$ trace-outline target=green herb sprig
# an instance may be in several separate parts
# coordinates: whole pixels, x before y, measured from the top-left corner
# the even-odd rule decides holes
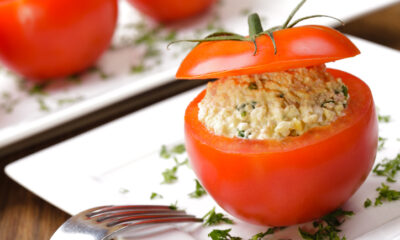
[[[242,238],[240,237],[231,236],[230,233],[231,229],[222,230],[216,229],[215,229],[207,235],[213,240],[242,240]]]
[[[262,240],[265,236],[269,235],[273,235],[276,232],[284,229],[287,227],[271,227],[273,228],[268,228],[265,232],[261,232],[256,234],[252,236],[250,240]]]
[[[374,173],[378,176],[382,176],[386,177],[386,181],[391,182],[396,182],[395,177],[400,169],[400,154],[398,154],[395,158],[391,159],[386,159],[388,158],[383,159],[381,163],[379,163],[374,167],[373,172]]]
[[[341,237],[337,234],[342,231],[338,227],[343,223],[346,216],[352,216],[354,213],[351,211],[346,211],[341,209],[337,209],[331,213],[324,216],[318,220],[313,222],[313,227],[315,228],[313,232],[306,231],[305,229],[299,227],[298,230],[301,237],[306,240],[346,240],[346,237]]]
[[[234,223],[233,220],[230,219],[225,216],[221,213],[216,213],[215,210],[215,206],[213,209],[208,212],[204,217],[203,215],[203,225],[206,226],[212,226],[217,225],[223,223],[229,224],[233,224]]]
[[[195,191],[189,194],[189,197],[194,198],[198,198],[202,197],[202,196],[207,194],[207,193],[203,187],[197,179],[195,179],[195,182],[196,186]]]

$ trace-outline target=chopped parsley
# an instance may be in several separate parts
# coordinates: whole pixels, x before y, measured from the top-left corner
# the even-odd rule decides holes
[[[43,98],[37,98],[37,101],[39,105],[39,109],[44,112],[49,112],[50,110],[50,109],[46,103]]]
[[[389,115],[382,115],[378,114],[378,121],[380,122],[387,123],[391,121],[391,116]]]
[[[163,184],[169,184],[175,182],[177,179],[176,172],[177,174],[178,167],[176,166],[172,167],[174,168],[164,170],[162,173],[162,175],[164,179]]]
[[[225,216],[221,213],[216,213],[215,210],[215,206],[213,209],[208,212],[204,217],[203,215],[203,225],[206,226],[212,226],[217,225],[223,223],[229,224],[233,224],[234,223],[233,220],[230,219]]]
[[[387,140],[387,138],[379,137],[378,138],[378,146],[377,150],[379,151],[383,149],[384,149],[384,145]]]
[[[203,187],[202,186],[197,179],[195,179],[196,187],[195,191],[189,194],[190,197],[193,198],[199,198],[206,194],[207,194],[207,193]]]
[[[231,229],[222,230],[216,229],[215,229],[207,235],[213,240],[241,240],[243,239],[239,237],[231,236],[230,233]]]
[[[178,202],[176,200],[175,203],[170,204],[169,207],[171,210],[178,210],[178,205],[177,207]]]
[[[348,88],[344,85],[342,85],[342,90],[343,94],[347,99],[348,95]]]
[[[142,64],[137,64],[139,65],[135,65],[131,67],[131,73],[135,74],[140,73],[141,73],[145,70],[145,66]]]
[[[45,88],[46,88],[48,84],[46,83],[42,83],[40,84],[36,84],[31,87],[28,92],[31,95],[46,95]]]
[[[400,191],[393,190],[389,188],[389,186],[383,183],[380,184],[382,185],[375,190],[377,190],[379,194],[374,203],[375,206],[382,205],[383,203],[383,201],[389,201],[387,202],[395,201],[400,199]]]
[[[268,228],[267,231],[258,233],[252,236],[250,240],[261,240],[267,235],[271,235],[275,233],[275,232],[283,229],[287,227],[271,227],[273,228]]]
[[[154,192],[152,192],[150,198],[151,200],[156,199],[161,199],[164,197],[162,195]]]
[[[372,205],[372,201],[368,198],[364,201],[364,207],[367,208],[371,206]]]
[[[10,93],[8,92],[2,92],[1,97],[2,101],[3,100],[0,104],[0,108],[4,110],[7,113],[12,113],[14,109],[14,108],[19,102],[19,100],[17,99],[13,99]]]
[[[325,104],[331,103],[335,103],[335,101],[333,100],[325,100],[321,105],[321,107],[325,107]]]
[[[301,237],[306,240],[346,240],[346,237],[341,237],[337,234],[342,231],[338,228],[344,221],[344,217],[348,216],[352,216],[354,213],[351,211],[345,211],[341,209],[337,209],[331,213],[322,217],[318,220],[313,222],[314,231],[312,232],[307,231],[299,227],[298,230]]]
[[[119,191],[122,195],[123,194],[129,193],[129,190],[125,188],[120,188]]]
[[[247,116],[247,112],[246,111],[242,111],[241,113],[241,117],[246,117]]]
[[[164,179],[162,183],[165,184],[170,184],[176,182],[177,178],[178,179],[176,175],[177,171],[178,170],[180,166],[184,165],[188,165],[188,159],[183,160],[185,161],[179,162],[178,159],[175,157],[173,158],[176,164],[175,166],[170,169],[167,169],[162,172],[162,175]]]
[[[249,82],[248,88],[252,90],[257,90],[258,88],[257,84],[255,82],[251,82],[250,84]]]
[[[162,145],[160,152],[160,157],[167,159],[169,159],[172,155],[177,154],[181,154],[185,152],[186,150],[184,144],[180,144],[173,146],[170,150],[164,145]]]
[[[398,154],[395,158],[391,159],[386,159],[388,158],[383,159],[381,163],[379,163],[374,167],[373,172],[374,173],[379,176],[384,176],[386,177],[386,181],[391,182],[396,182],[395,177],[397,173],[400,169],[400,154]]]
[[[241,138],[245,138],[246,137],[245,132],[245,130],[238,130],[238,132],[237,136]]]

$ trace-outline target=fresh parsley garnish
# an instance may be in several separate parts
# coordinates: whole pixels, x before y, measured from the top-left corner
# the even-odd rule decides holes
[[[342,90],[343,94],[347,99],[348,95],[348,88],[344,85],[342,85]]]
[[[364,201],[364,207],[367,208],[371,206],[372,205],[372,201],[368,198]]]
[[[337,234],[342,231],[338,228],[344,221],[344,217],[348,216],[352,216],[354,213],[351,211],[345,211],[341,209],[337,209],[331,213],[324,216],[318,220],[313,222],[313,227],[315,228],[313,232],[309,232],[299,227],[298,230],[301,237],[306,240],[346,240],[346,237],[341,237]]]
[[[207,235],[213,240],[241,240],[243,239],[239,237],[231,236],[230,233],[231,229],[222,230],[216,229],[215,229]]]
[[[208,212],[204,217],[203,215],[203,225],[206,226],[212,226],[217,225],[223,223],[231,224],[235,223],[230,219],[225,216],[221,213],[216,213],[215,210],[215,206],[213,209]]]
[[[257,90],[258,88],[257,84],[254,82],[250,82],[248,86],[249,89],[252,90]]]
[[[379,163],[374,167],[373,172],[374,173],[379,176],[384,176],[386,177],[386,181],[391,182],[396,182],[395,177],[397,173],[400,169],[400,154],[398,154],[395,158],[391,159],[386,159],[388,158],[383,159],[381,163]]]
[[[176,173],[180,166],[187,165],[188,165],[188,158],[181,162],[180,163],[176,157],[173,157],[174,160],[176,165],[170,169],[167,169],[162,172],[162,177],[163,175],[164,181],[161,183],[167,184],[174,183],[177,179]]]
[[[176,154],[180,154],[184,153],[186,149],[185,148],[184,144],[180,144],[173,146],[170,150],[164,145],[162,145],[160,152],[160,157],[167,159],[169,159],[172,155]]]
[[[177,207],[178,202],[176,200],[175,203],[170,204],[169,207],[171,210],[178,210],[178,205]]]
[[[164,170],[162,173],[163,179],[165,180],[161,183],[168,184],[175,182],[177,179],[176,172],[177,174],[178,167],[176,166],[172,167],[174,168]]]
[[[393,201],[398,200],[400,199],[400,191],[393,190],[389,188],[389,186],[383,183],[380,184],[382,185],[375,190],[377,190],[379,194],[374,203],[375,206],[382,205],[384,200],[389,202]]]
[[[161,199],[164,197],[162,195],[154,192],[152,192],[150,198],[151,200],[155,199],[159,198],[157,199]]]
[[[378,146],[377,150],[379,151],[383,149],[384,149],[384,145],[387,140],[387,138],[379,137],[378,138]]]
[[[268,228],[267,231],[258,233],[252,236],[250,240],[261,240],[267,235],[271,235],[275,233],[275,232],[283,229],[287,227],[271,227],[273,228]]]
[[[195,179],[196,187],[195,191],[189,194],[190,197],[193,198],[199,198],[206,194],[207,194],[207,193],[203,187],[202,186],[197,179]]]
[[[378,114],[378,121],[380,122],[387,123],[391,121],[391,116],[389,115],[382,115]]]
[[[238,132],[237,136],[241,138],[245,138],[246,137],[245,132],[245,130],[238,130]]]

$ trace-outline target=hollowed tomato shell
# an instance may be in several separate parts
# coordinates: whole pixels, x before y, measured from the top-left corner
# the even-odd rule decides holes
[[[350,98],[344,115],[327,126],[313,128],[299,137],[288,137],[281,140],[252,140],[219,136],[212,134],[198,119],[198,104],[205,95],[205,90],[194,99],[186,109],[185,118],[185,141],[191,164],[202,185],[221,207],[234,216],[250,223],[273,226],[285,226],[309,221],[322,216],[339,207],[348,200],[366,179],[373,165],[377,150],[378,132],[377,119],[373,100],[370,90],[366,84],[355,76],[338,70],[327,69],[334,76],[340,78],[347,85]]]
[[[324,63],[354,56],[360,53],[356,46],[345,36],[336,30],[328,27],[316,25],[310,25],[280,30],[273,33],[276,44],[277,51],[274,55],[274,48],[271,39],[266,35],[259,36],[256,40],[257,46],[257,51],[254,56],[255,47],[253,43],[248,41],[223,41],[203,42],[196,46],[186,57],[181,64],[176,74],[176,78],[181,79],[197,79],[218,78],[226,76],[261,73],[268,72],[275,72],[289,69],[323,64]]]

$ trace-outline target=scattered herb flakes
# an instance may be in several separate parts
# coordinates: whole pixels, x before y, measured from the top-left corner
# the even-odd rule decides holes
[[[342,85],[342,90],[343,94],[347,99],[348,95],[348,88],[344,85]]]
[[[389,115],[382,115],[378,114],[378,121],[383,123],[387,123],[391,121],[391,116]]]
[[[168,32],[166,36],[164,37],[164,41],[169,42],[175,41],[176,40],[177,32],[173,30],[169,32]]]
[[[164,179],[162,183],[165,184],[169,184],[174,183],[177,179],[176,172],[177,174],[178,167],[176,166],[172,167],[174,168],[164,170],[162,173],[162,175]]]
[[[139,65],[135,65],[131,67],[131,73],[135,74],[142,73],[144,70],[145,72],[145,66],[142,64],[137,64]]]
[[[241,117],[246,117],[247,116],[247,112],[246,111],[242,111],[241,113]]]
[[[367,208],[371,206],[372,205],[372,201],[368,198],[364,201],[364,207]]]
[[[176,200],[175,203],[170,204],[169,207],[170,209],[174,210],[178,210],[178,205],[177,207],[178,202]]]
[[[177,154],[181,154],[185,152],[186,150],[184,144],[180,144],[173,146],[170,150],[165,146],[167,145],[162,145],[160,152],[160,157],[167,159],[168,159],[173,155]]]
[[[157,199],[161,199],[164,197],[162,195],[154,192],[152,192],[150,198],[152,200]]]
[[[237,136],[241,138],[245,138],[246,137],[245,132],[244,130],[238,130]]]
[[[123,194],[129,193],[129,190],[125,188],[120,188],[119,191],[122,195]]]
[[[12,113],[14,109],[14,108],[19,102],[19,100],[17,99],[13,99],[10,93],[8,92],[2,92],[1,97],[2,101],[0,104],[0,108],[4,110],[7,113]]]
[[[391,159],[386,158],[382,160],[382,162],[377,164],[374,168],[372,172],[379,176],[384,176],[386,177],[386,181],[391,182],[396,182],[395,177],[397,173],[400,169],[400,154],[398,154],[395,158]]]
[[[352,216],[354,213],[351,211],[345,211],[341,209],[338,209],[329,214],[324,216],[318,220],[313,222],[313,227],[314,227],[313,231],[309,232],[302,228],[298,228],[299,233],[302,239],[311,240],[346,240],[346,237],[340,237],[338,234],[341,230],[337,228],[343,223],[346,216]]]
[[[384,149],[384,145],[387,140],[387,138],[379,137],[378,138],[378,146],[377,150],[380,151],[383,149]]]
[[[177,154],[181,154],[185,152],[186,151],[185,146],[184,144],[179,144],[175,146],[171,149],[171,152]]]
[[[75,103],[82,100],[84,98],[81,96],[74,98],[67,98],[59,99],[57,100],[57,104],[60,106],[62,106]]]
[[[379,195],[375,200],[374,204],[375,206],[382,205],[384,200],[389,202],[394,201],[400,199],[400,191],[393,190],[389,188],[389,186],[383,183],[381,183],[381,186],[376,189],[378,191]]]
[[[215,210],[215,206],[213,209],[208,212],[204,217],[203,215],[203,225],[206,226],[212,226],[217,225],[223,223],[229,224],[233,224],[234,223],[233,220],[230,219],[225,216],[221,213],[216,213]]]
[[[45,89],[47,86],[46,82],[41,84],[36,84],[31,87],[28,91],[29,94],[32,95],[46,95]]]
[[[250,240],[261,240],[267,235],[271,235],[278,231],[285,229],[287,227],[271,227],[273,228],[268,228],[267,231],[258,233],[252,236]]]
[[[196,178],[195,181],[195,185],[196,183],[195,189],[196,190],[188,195],[192,198],[199,198],[206,194],[207,194],[207,193],[203,187],[202,186]]]
[[[49,106],[46,103],[43,98],[39,97],[41,98],[37,98],[37,101],[39,105],[39,110],[45,112],[49,112],[50,110]]]
[[[248,86],[249,89],[253,90],[257,90],[258,88],[257,84],[254,82],[250,82]]]
[[[166,146],[164,145],[162,145],[159,156],[166,159],[170,158],[171,155],[169,151],[168,151]]]
[[[242,240],[242,238],[238,237],[231,236],[230,233],[231,229],[222,230],[216,229],[215,229],[207,235],[213,240]]]

